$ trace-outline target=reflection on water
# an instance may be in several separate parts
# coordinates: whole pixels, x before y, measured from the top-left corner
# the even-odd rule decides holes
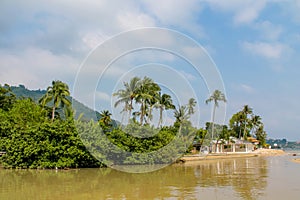
[[[203,187],[215,187],[219,188],[224,187],[232,188],[236,194],[244,199],[256,199],[264,190],[267,184],[268,168],[266,159],[260,158],[248,158],[244,159],[238,159],[217,161],[213,161],[204,163],[196,167],[195,171],[198,182],[198,186]]]
[[[0,199],[54,199],[58,200],[65,199],[163,199],[249,199],[265,199],[269,190],[268,187],[270,179],[270,159],[257,157],[258,158],[247,158],[213,161],[209,161],[180,165],[173,165],[154,172],[141,174],[134,174],[126,173],[110,169],[86,169],[61,171],[49,170],[40,171],[36,170],[0,170]]]

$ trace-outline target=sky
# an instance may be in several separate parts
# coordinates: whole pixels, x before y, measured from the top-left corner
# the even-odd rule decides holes
[[[211,119],[211,106],[204,103],[217,82],[226,95],[227,103],[219,107],[219,120],[227,123],[231,116],[247,105],[253,108],[254,113],[261,116],[269,138],[284,138],[294,141],[300,141],[299,125],[300,119],[299,93],[300,79],[300,0],[294,0],[229,0],[225,1],[213,0],[183,0],[145,1],[100,0],[72,1],[67,0],[33,1],[1,0],[0,7],[0,84],[23,85],[30,89],[46,89],[53,80],[61,80],[69,85],[73,95],[87,105],[98,110],[108,109],[118,116],[119,110],[113,106],[115,100],[111,95],[134,75],[149,76],[160,84],[164,92],[171,93],[177,104],[183,104],[191,97],[195,97],[198,103],[195,119],[202,126]],[[141,49],[124,53],[124,51],[152,44],[155,49]],[[205,71],[208,67],[215,80],[210,82]],[[184,60],[184,56],[199,63],[193,65]],[[113,62],[107,64],[109,57]],[[160,51],[158,47],[165,48]],[[152,30],[158,30],[155,34]]]

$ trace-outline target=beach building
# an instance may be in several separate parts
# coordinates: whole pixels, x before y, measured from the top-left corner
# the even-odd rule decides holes
[[[202,149],[209,149],[209,153],[240,153],[244,152],[246,153],[254,151],[259,143],[259,141],[254,138],[248,138],[248,140],[237,139],[237,138],[232,137],[228,140],[230,141],[220,140],[215,140],[211,141],[211,145],[209,146],[201,147],[201,145],[197,143],[196,142],[193,146],[199,150]]]

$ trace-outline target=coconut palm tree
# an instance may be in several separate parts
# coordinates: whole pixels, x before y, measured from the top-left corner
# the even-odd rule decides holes
[[[194,98],[190,98],[187,106],[188,110],[188,114],[191,115],[195,113],[194,107],[195,108],[197,102],[196,101]]]
[[[56,80],[58,81],[52,81],[52,86],[49,86],[46,93],[39,101],[40,104],[44,107],[51,101],[53,100],[52,113],[52,115],[51,120],[53,121],[55,117],[55,114],[56,108],[60,107],[58,106],[69,108],[67,109],[71,109],[71,103],[69,99],[68,98],[70,95],[69,88],[67,84],[62,82],[63,81]]]
[[[243,113],[241,112],[243,111],[239,111],[237,114],[237,118],[239,125],[239,133],[238,138],[241,139],[242,135],[242,126],[245,120],[244,118],[245,118]]]
[[[176,108],[174,111],[174,117],[175,117],[177,122],[182,123],[184,121],[189,119],[189,117],[188,110],[186,106],[179,106],[177,110]]]
[[[257,115],[253,115],[255,116],[252,116],[251,121],[252,126],[252,130],[250,131],[254,130],[255,133],[262,124],[261,120],[263,119],[259,116]],[[253,132],[252,135],[254,135]]]
[[[222,101],[226,103],[227,100],[226,100],[225,96],[221,91],[217,90],[215,90],[211,96],[206,100],[206,104],[208,104],[210,102],[214,102],[213,112],[212,125],[212,140],[214,136],[214,129],[215,113],[216,109],[219,105],[219,101]]]
[[[129,83],[125,82],[124,81],[124,85],[125,89],[121,89],[112,95],[114,96],[118,96],[119,99],[116,101],[114,106],[117,107],[119,104],[124,103],[124,107],[122,111],[123,113],[128,112],[128,123],[130,120],[131,115],[133,108],[133,100],[136,98],[137,92],[140,86],[140,78],[136,77],[135,77],[131,79]]]
[[[174,107],[171,96],[167,94],[161,94],[161,92],[159,92],[157,98],[158,100],[156,104],[155,103],[155,107],[159,109],[159,118],[158,127],[162,124],[163,118],[162,120],[162,115],[164,110],[173,109],[175,109],[175,105]]]
[[[150,103],[156,95],[160,90],[160,88],[152,79],[148,77],[144,77],[141,81],[135,97],[136,103],[139,103],[140,105],[140,124],[142,125],[144,121],[144,117],[149,114],[147,112],[147,107],[148,107]]]
[[[243,136],[245,140],[245,136],[247,136],[246,134],[246,130],[247,122],[249,121],[248,116],[249,114],[250,116],[253,112],[253,109],[248,106],[249,105],[244,105],[243,110],[240,112],[243,114],[244,120],[244,129]]]
[[[103,112],[102,110],[100,114],[100,118],[99,122],[104,125],[107,126],[109,126],[111,122],[112,122],[111,117],[112,114],[107,110],[103,110]]]
[[[189,119],[189,117],[188,110],[186,106],[179,106],[177,110],[176,108],[174,111],[174,117],[176,118],[176,122],[180,123],[179,124],[179,133],[181,133],[182,125],[185,121]]]

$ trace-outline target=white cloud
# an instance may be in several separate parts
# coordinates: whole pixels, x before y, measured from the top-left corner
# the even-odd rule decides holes
[[[272,41],[273,40],[275,41],[279,39],[279,38],[283,32],[283,30],[282,26],[273,24],[269,21],[261,21],[263,22],[259,22],[254,25],[254,28],[261,32],[262,36],[263,39]]]
[[[173,27],[177,27],[189,32],[197,37],[201,37],[205,36],[204,30],[198,22],[197,24],[197,18],[201,12],[203,8],[200,1],[194,0],[185,1],[179,0],[162,0],[164,1],[156,0],[149,1],[147,0],[142,0],[144,7],[150,14],[154,16],[157,21],[164,26]]]
[[[266,1],[253,1],[251,2],[255,2],[255,3],[247,5],[242,9],[238,11],[235,15],[234,19],[235,23],[240,24],[252,22],[257,19],[260,13],[263,9],[264,8],[266,3],[264,2]]]
[[[241,84],[240,87],[242,90],[243,91],[246,93],[251,94],[252,94],[256,91],[255,90],[254,88],[250,86],[245,84]]]
[[[1,82],[16,85],[20,83],[24,84],[28,87],[34,89],[41,88],[46,88],[50,84],[52,80],[57,80],[55,79],[63,80],[67,82],[72,82],[75,77],[76,72],[78,66],[76,60],[71,57],[64,55],[56,55],[49,51],[32,47],[30,47],[23,52],[15,53],[6,52],[0,51],[1,69],[0,78]]]
[[[242,48],[243,48],[251,53],[255,55],[258,55],[268,59],[280,59],[283,55],[285,50],[289,49],[288,48],[286,45],[278,43],[274,43],[258,42],[252,43],[248,42],[244,42],[243,44],[242,42]]]
[[[233,20],[235,24],[245,24],[250,23],[254,21],[259,17],[260,13],[264,8],[266,5],[266,0],[255,1],[251,0],[242,0],[244,1],[236,0],[229,0],[225,1],[215,0],[207,0],[207,2],[213,10],[233,13]]]
[[[97,90],[95,97],[96,97],[96,100],[104,101],[102,100],[109,102],[111,101],[111,96],[104,92],[98,91]]]
[[[181,69],[180,74],[182,74],[186,79],[187,77],[188,81],[193,81],[197,79],[193,74],[186,72],[182,70]]]
[[[126,30],[144,27],[156,26],[158,22],[167,27],[178,27],[185,28],[198,34],[197,29],[201,27],[196,23],[197,14],[201,9],[198,1],[165,1],[161,2],[113,1],[104,0],[98,1],[76,1],[71,3],[67,1],[60,1],[56,0],[46,3],[42,1],[37,2],[29,0],[25,2],[18,2],[18,6],[14,1],[6,1],[1,4],[0,11],[0,46],[6,46],[6,49],[0,48],[1,68],[1,81],[15,84],[22,83],[31,88],[46,87],[52,79],[61,79],[71,82],[77,72],[77,68],[89,52],[102,42],[114,35]],[[154,44],[169,46],[174,45],[174,40],[167,34],[153,35],[142,35],[135,36],[135,40],[142,43],[146,39]],[[106,72],[115,76],[119,75],[125,70],[123,66],[114,68]],[[6,20],[10,13],[16,13],[17,11],[18,15],[10,17],[8,24]],[[101,61],[96,60],[97,68],[105,66]],[[173,60],[173,55],[169,55],[163,59]],[[110,52],[103,52],[109,56]],[[11,55],[9,52],[15,52]],[[89,76],[88,72],[85,76]]]
[[[119,22],[120,26],[123,30],[128,30],[143,27],[153,27],[155,26],[155,22],[154,19],[153,19],[147,15],[142,13],[138,13],[126,12],[125,13],[121,13],[121,14],[117,16],[117,21]]]
[[[87,50],[89,50],[93,49],[97,46],[103,42],[110,37],[108,36],[103,34],[99,31],[90,31],[92,32],[88,32],[84,34],[83,33],[82,40],[82,41],[87,48]]]
[[[149,10],[161,23],[166,24],[171,24],[173,25],[178,24],[179,21],[183,21],[187,19],[191,19],[194,18],[193,14],[201,11],[202,10],[200,5],[198,1],[194,0],[187,1],[177,0],[166,0],[162,1],[154,0],[152,1],[142,1],[144,4],[147,10]]]
[[[277,0],[276,3],[278,3],[280,6],[284,14],[290,18],[287,20],[300,24],[300,11],[299,13],[300,7],[300,1],[298,0]],[[272,0],[274,1],[276,0]]]

